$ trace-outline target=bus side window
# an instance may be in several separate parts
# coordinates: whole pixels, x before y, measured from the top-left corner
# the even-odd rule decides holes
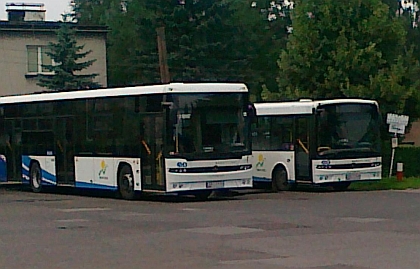
[[[252,135],[253,143],[253,149],[256,150],[270,150],[270,117],[259,117],[256,123],[254,123]]]
[[[134,100],[134,111],[135,113],[139,113],[140,111],[140,97],[138,96],[136,96]]]
[[[296,139],[297,147],[302,149],[304,152],[308,154],[309,152],[309,143],[308,130],[309,132],[308,125],[308,118],[302,117],[298,118],[297,119],[297,135]]]
[[[279,150],[281,149],[282,139],[282,132],[281,125],[277,123],[275,119],[273,119],[272,129],[271,131],[270,144],[270,148],[274,150]]]
[[[159,95],[151,95],[147,96],[146,112],[161,112],[163,108],[162,107],[163,95],[157,94]]]
[[[295,149],[294,148],[292,137],[293,121],[294,120],[290,117],[286,116],[278,116],[273,118],[272,129],[272,146],[271,144],[272,149],[277,150],[287,151]]]

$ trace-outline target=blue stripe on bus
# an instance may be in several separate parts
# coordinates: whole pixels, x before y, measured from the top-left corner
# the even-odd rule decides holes
[[[119,189],[117,187],[104,185],[91,183],[81,182],[76,182],[75,187],[78,188],[98,189],[105,190],[115,190]]]
[[[253,177],[253,181],[256,182],[271,182],[271,178],[256,177]]]
[[[29,167],[30,161],[31,159],[27,156],[22,156],[22,183],[27,184],[29,184],[29,172],[28,170],[29,168],[26,169],[25,167]]]
[[[255,177],[254,175],[253,180],[255,182],[270,182],[272,181],[271,178]],[[297,183],[293,180],[288,180],[288,183],[294,184]]]
[[[56,176],[44,170],[42,170],[42,174],[43,178],[52,182],[56,183],[57,179],[56,181]]]
[[[7,180],[7,161],[5,155],[0,155],[0,182],[6,182]]]
[[[32,160],[29,156],[25,155],[23,155],[22,158],[22,164],[29,168],[30,162]]]

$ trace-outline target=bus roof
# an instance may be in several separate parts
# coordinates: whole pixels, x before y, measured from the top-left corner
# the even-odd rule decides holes
[[[284,115],[307,114],[313,114],[315,109],[319,106],[323,105],[334,104],[356,103],[363,104],[372,104],[378,106],[377,102],[373,100],[357,99],[341,99],[319,100],[315,100],[303,99],[299,101],[276,102],[262,103],[254,103],[255,107],[257,116],[264,115]]]
[[[116,88],[95,89],[87,90],[70,91],[60,92],[50,92],[0,97],[0,104],[24,103],[61,100],[66,100],[90,98],[109,97],[154,94],[177,93],[218,93],[241,92],[248,92],[246,85],[241,83],[171,83],[169,84],[142,86],[136,86]]]

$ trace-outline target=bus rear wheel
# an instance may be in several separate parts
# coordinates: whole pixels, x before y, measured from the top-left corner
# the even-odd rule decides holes
[[[42,174],[41,169],[38,163],[37,162],[33,162],[30,167],[29,174],[30,185],[33,192],[38,193],[42,191]]]
[[[276,168],[274,172],[273,171],[272,182],[272,190],[276,192],[282,191],[286,191],[291,190],[292,186],[288,183],[287,174],[287,173],[284,168]]]
[[[118,186],[119,192],[122,198],[128,200],[133,200],[135,197],[134,183],[134,179],[132,169],[128,165],[124,165],[120,170],[118,176]]]

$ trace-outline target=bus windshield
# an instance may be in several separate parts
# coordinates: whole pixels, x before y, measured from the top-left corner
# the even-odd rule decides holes
[[[239,158],[245,154],[250,154],[250,143],[247,135],[249,126],[246,115],[246,94],[242,93],[208,94],[175,94],[171,96],[173,102],[170,110],[169,129],[171,133],[168,143],[168,154],[174,156],[182,157],[190,159]]]
[[[320,106],[317,110],[317,153],[320,158],[345,158],[370,157],[379,156],[380,150],[380,116],[377,107],[371,104],[333,104]]]

